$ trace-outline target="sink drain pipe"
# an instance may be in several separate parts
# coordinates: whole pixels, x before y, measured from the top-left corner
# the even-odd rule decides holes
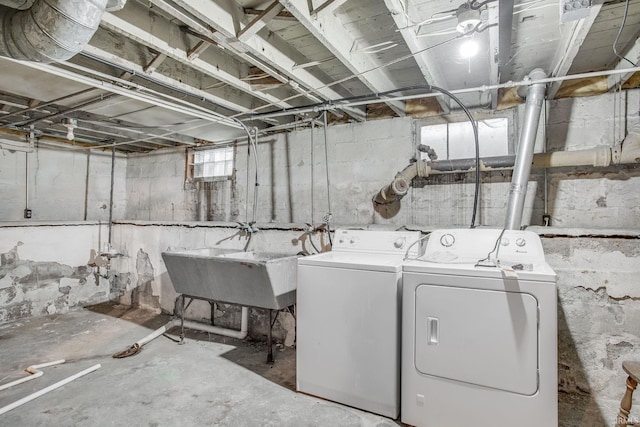
[[[179,318],[170,320],[169,322],[138,341],[124,351],[113,354],[113,358],[123,358],[135,355],[140,352],[143,346],[158,337],[166,333],[173,328],[179,326],[183,329],[185,327],[191,329],[215,334],[240,339],[244,339],[248,334],[248,325],[249,309],[243,305],[241,315],[241,330],[236,330],[210,325],[203,324],[198,322],[181,319]]]

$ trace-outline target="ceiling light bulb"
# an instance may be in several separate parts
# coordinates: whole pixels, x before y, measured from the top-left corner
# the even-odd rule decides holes
[[[464,41],[460,47],[460,54],[463,59],[467,59],[473,57],[478,53],[479,47],[476,41],[472,39],[469,39]]]
[[[456,14],[458,21],[456,28],[459,33],[463,34],[467,34],[474,31],[478,26],[481,22],[481,15],[479,9],[473,9],[466,3],[464,3],[457,9]]]
[[[66,137],[69,141],[72,141],[74,138],[73,128],[69,127],[67,132]]]

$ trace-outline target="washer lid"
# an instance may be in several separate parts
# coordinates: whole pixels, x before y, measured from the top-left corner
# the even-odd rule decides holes
[[[453,259],[447,262],[431,262],[422,258],[406,262],[403,266],[403,272],[464,276],[471,277],[482,277],[495,278],[514,277],[522,280],[526,280],[556,283],[556,274],[547,263],[530,264],[501,260],[499,265],[495,266],[486,266],[478,265],[477,260],[461,259]]]
[[[350,269],[399,273],[402,269],[403,256],[399,255],[379,254],[344,252],[337,252],[333,251],[305,257],[298,257],[298,266],[306,265],[328,267]]]

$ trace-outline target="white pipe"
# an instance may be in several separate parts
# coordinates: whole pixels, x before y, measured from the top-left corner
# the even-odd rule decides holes
[[[184,320],[184,326],[188,328],[224,336],[240,339],[244,339],[248,334],[248,307],[242,307],[241,322],[241,330],[237,330],[204,324],[192,321]]]
[[[63,386],[72,381],[90,373],[100,368],[101,367],[100,363],[93,366],[67,378],[62,380],[39,391],[25,397],[19,400],[0,409],[0,415],[1,415],[24,404],[29,402],[47,393]]]
[[[237,330],[208,325],[197,322],[186,320],[182,323],[180,319],[173,319],[163,326],[157,329],[152,333],[137,341],[133,346],[141,347],[158,337],[169,331],[169,330],[182,324],[186,327],[192,329],[240,339],[244,339],[248,334],[248,324],[249,312],[248,307],[243,306],[241,314],[241,330]]]
[[[45,64],[19,61],[9,58],[5,59],[41,71],[113,93],[121,95],[137,100],[161,107],[173,111],[189,115],[209,121],[213,123],[218,123],[237,128],[240,128],[237,123],[224,116],[220,116],[213,112],[202,111],[202,108],[194,105],[190,107],[178,105],[183,102],[177,99],[172,101],[156,98],[139,91],[141,90],[150,91],[148,88],[129,82],[128,86],[134,86],[138,92],[104,81],[99,80],[86,76],[80,75],[64,69]]]
[[[469,88],[452,90],[448,91],[453,94],[459,94],[477,92],[485,92],[498,89],[534,85],[534,84],[559,82],[569,80],[589,78],[627,73],[632,73],[640,71],[640,67],[633,67],[617,70],[609,70],[546,78],[534,80],[527,78],[517,82],[509,82],[493,85],[486,85]],[[270,113],[260,114],[255,114],[250,118],[259,120],[297,114],[312,112],[320,112],[326,110],[360,106],[371,104],[373,100],[369,99],[367,100],[341,103],[340,100],[335,100],[331,104],[308,107],[303,107]],[[403,101],[433,97],[443,95],[438,92],[431,92],[420,94],[390,97],[383,97],[384,102]]]
[[[31,375],[25,377],[6,384],[0,385],[0,391],[7,389],[14,386],[34,379],[39,377],[43,375],[43,372],[38,369],[64,363],[66,361],[63,359],[58,360],[41,364],[29,366],[24,370]]]

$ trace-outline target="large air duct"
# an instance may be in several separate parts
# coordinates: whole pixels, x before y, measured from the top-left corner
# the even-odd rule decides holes
[[[536,135],[542,106],[544,99],[546,88],[545,83],[536,83],[529,86],[526,96],[526,101],[522,131],[521,132],[512,180],[509,191],[509,197],[505,225],[505,229],[509,230],[520,229],[527,187],[530,175],[531,166],[534,152]],[[531,80],[539,80],[547,77],[545,72],[541,69],[534,69],[529,75]]]
[[[105,9],[116,10],[124,5],[124,0],[0,0],[0,4],[11,7],[0,9],[0,56],[27,61],[49,63],[67,60],[81,51],[97,30]]]

